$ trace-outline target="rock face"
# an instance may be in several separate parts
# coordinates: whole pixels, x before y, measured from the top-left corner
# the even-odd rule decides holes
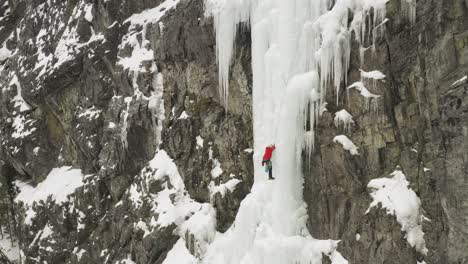
[[[119,0],[29,1],[10,0],[0,5],[0,110],[2,182],[16,180],[35,186],[43,181],[53,168],[68,166],[79,168],[85,176],[83,184],[63,203],[57,203],[52,196],[31,206],[16,200],[13,221],[0,219],[2,226],[14,221],[24,263],[130,263],[162,263],[170,249],[183,236],[190,251],[197,258],[211,238],[200,238],[196,232],[183,228],[190,217],[216,214],[215,231],[225,232],[233,222],[242,199],[248,194],[253,183],[252,147],[253,143],[251,95],[252,81],[249,32],[240,28],[231,71],[228,111],[218,89],[215,37],[212,20],[204,16],[203,0],[163,0],[149,1]],[[413,26],[401,10],[400,1],[392,0],[388,3],[386,34],[377,44],[375,53],[365,52],[366,63],[360,66],[357,46],[353,48],[349,83],[360,80],[360,70],[381,70],[386,76],[385,82],[370,82],[369,91],[382,96],[366,107],[366,101],[356,91],[343,89],[339,103],[335,102],[336,94],[329,92],[327,110],[317,124],[316,148],[310,162],[304,162],[304,199],[308,206],[310,232],[317,238],[342,240],[339,250],[350,263],[459,263],[468,262],[468,107],[468,82],[461,77],[468,75],[468,2],[464,0],[422,0],[417,2],[417,20]],[[410,246],[397,219],[380,208],[372,208],[367,214],[371,200],[367,186],[370,180],[388,176],[397,166],[401,167],[416,194],[420,197],[426,220],[422,222],[428,254],[424,255]],[[191,209],[162,225],[168,211],[162,209],[162,196],[172,205],[189,203]],[[334,113],[345,109],[353,116],[354,124],[349,130],[334,127]],[[352,155],[333,141],[334,136],[346,134],[359,149],[359,155]],[[177,174],[158,163],[155,153],[166,153],[177,169]],[[236,180],[235,188],[223,188],[231,180]]]
[[[3,177],[10,177],[35,185],[43,181],[52,168],[68,165],[80,168],[85,175],[85,183],[63,204],[55,204],[53,197],[29,207],[21,202],[17,202],[18,237],[23,253],[22,260],[26,263],[114,263],[127,258],[139,263],[161,263],[178,238],[175,224],[154,228],[150,225],[158,215],[150,210],[155,203],[155,196],[166,188],[173,191],[175,183],[164,177],[158,180],[148,176],[157,174],[157,169],[146,166],[159,149],[164,149],[174,161],[190,197],[197,203],[211,203],[217,210],[217,229],[224,232],[233,221],[240,202],[249,191],[253,178],[251,153],[243,151],[252,147],[250,54],[249,39],[238,39],[239,47],[233,68],[231,100],[228,113],[219,98],[214,34],[212,22],[204,16],[203,1],[7,1],[0,9],[0,41],[9,55],[0,61],[1,108],[0,117],[2,150],[1,159],[6,169]],[[220,193],[209,190],[232,179],[240,180],[235,189]],[[28,225],[28,210],[34,211],[35,216]],[[135,192],[141,197],[141,203],[135,203]],[[133,19],[135,14],[143,14],[143,20]],[[150,232],[140,230],[148,224]]]
[[[329,238],[342,240],[339,250],[350,263],[414,263],[424,260],[428,263],[465,263],[468,259],[467,243],[468,233],[466,202],[467,148],[467,117],[467,81],[455,82],[468,74],[467,53],[468,6],[466,1],[417,1],[417,22],[412,26],[401,10],[399,1],[390,1],[387,6],[389,20],[385,36],[376,46],[376,54],[366,53],[365,64],[359,66],[359,54],[353,54],[349,83],[360,80],[359,68],[367,71],[378,70],[386,75],[385,83],[378,81],[368,90],[381,96],[378,100],[378,110],[365,109],[365,100],[357,91],[349,90],[347,96],[344,91],[338,106],[333,94],[329,94],[327,110],[318,124],[318,148],[309,169],[305,167],[306,181],[303,195],[308,205],[311,234],[318,238]],[[382,209],[372,209],[366,214],[371,200],[366,187],[371,179],[386,177],[400,165],[412,187],[421,200],[423,213],[429,220],[423,221],[424,236],[428,250],[427,256],[418,253],[405,240],[405,233],[394,217],[388,214]],[[349,132],[333,126],[334,113],[344,108],[354,117],[355,124]],[[359,148],[360,155],[353,156],[339,145],[333,143],[333,136],[345,133]]]

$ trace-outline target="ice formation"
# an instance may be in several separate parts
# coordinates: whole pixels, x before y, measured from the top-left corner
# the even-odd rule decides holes
[[[371,93],[365,86],[363,82],[356,82],[346,88],[349,89],[347,90],[353,89],[357,90],[364,99],[364,108],[367,110],[372,109],[370,110],[374,110],[374,111],[378,109],[378,102],[377,100],[382,96]]]
[[[387,213],[391,214],[396,216],[398,222],[406,233],[406,238],[409,244],[414,247],[419,252],[426,255],[428,251],[425,244],[424,233],[422,230],[422,222],[425,218],[422,214],[421,201],[414,191],[409,187],[409,183],[402,171],[396,170],[391,174],[392,178],[383,178],[375,179],[369,182],[368,187],[372,191],[370,195],[372,196],[373,200],[367,212],[369,212],[371,208],[376,207],[380,204],[382,208],[386,209]]]
[[[409,18],[411,24],[414,24],[416,21],[416,0],[401,0],[401,6],[403,10],[406,10],[408,18]]]
[[[349,130],[354,123],[354,121],[352,115],[344,109],[343,110],[336,112],[335,115],[334,122],[336,127],[338,128],[342,125],[345,130]]]
[[[450,87],[458,86],[459,85],[467,81],[468,80],[468,76],[463,76],[463,77],[454,82]]]
[[[320,0],[313,1],[295,0],[291,1],[273,0],[206,0],[206,12],[214,17],[216,32],[220,88],[223,99],[227,101],[229,94],[229,69],[235,48],[234,42],[238,25],[250,26],[252,37],[253,98],[255,180],[252,191],[241,204],[235,223],[226,233],[218,235],[207,251],[204,263],[321,263],[322,253],[327,254],[333,263],[347,263],[336,250],[337,241],[316,240],[310,236],[305,225],[307,217],[305,205],[302,199],[302,186],[303,182],[301,158],[303,150],[310,154],[314,147],[314,123],[322,112],[328,86],[334,87],[337,99],[342,82],[346,81],[350,58],[350,41],[353,31],[359,44],[373,43],[384,28],[386,0],[340,0],[336,1]],[[276,142],[277,150],[273,158],[275,182],[266,182],[260,164],[263,147]],[[353,14],[352,22],[348,24],[350,10]],[[366,96],[379,97],[368,92]]]

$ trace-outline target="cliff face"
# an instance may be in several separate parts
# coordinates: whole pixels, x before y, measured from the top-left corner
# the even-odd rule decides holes
[[[0,219],[2,227],[14,225],[10,233],[17,240],[22,251],[21,261],[28,263],[162,263],[181,236],[191,255],[201,258],[216,231],[225,232],[233,222],[241,202],[250,191],[254,177],[252,155],[253,141],[251,48],[250,31],[239,26],[235,55],[231,64],[229,101],[223,102],[218,87],[215,35],[212,18],[205,17],[203,0],[136,1],[128,0],[21,1],[9,0],[0,6],[0,106],[2,183],[16,182],[16,187],[3,183],[1,193],[11,198],[18,193],[24,194],[26,183],[41,191],[41,184],[48,192],[60,178],[47,185],[52,169],[70,166],[81,170],[83,181],[70,191],[67,199],[58,199],[60,191],[43,199],[19,196],[11,209],[11,200],[3,199],[1,209],[16,215]],[[461,78],[468,74],[468,2],[464,0],[417,1],[417,21],[412,25],[402,10],[400,1],[392,0],[387,4],[387,23],[384,37],[376,43],[376,53],[366,52],[364,65],[360,64],[357,44],[353,42],[348,82],[360,81],[360,70],[379,70],[386,75],[385,81],[372,82],[372,92],[381,95],[370,108],[354,89],[342,89],[339,102],[332,91],[327,96],[327,109],[317,123],[316,147],[311,160],[304,160],[305,181],[303,195],[308,207],[308,227],[314,238],[342,240],[338,249],[350,263],[463,263],[468,260],[468,176],[467,80]],[[427,251],[426,256],[407,243],[406,234],[395,217],[379,207],[368,208],[372,201],[368,184],[372,179],[388,177],[399,166],[420,200],[426,220],[421,220]],[[335,113],[345,108],[353,117],[355,123],[347,130],[334,124]],[[359,149],[359,155],[352,155],[332,140],[339,134],[347,135]],[[191,219],[201,219],[202,227],[194,228]],[[200,229],[211,230],[201,234]]]
[[[385,82],[375,82],[372,86],[372,92],[382,96],[378,100],[378,109],[368,111],[364,106],[366,100],[353,90],[343,91],[339,104],[334,103],[336,94],[329,94],[327,107],[329,111],[322,116],[318,130],[319,148],[315,154],[310,169],[306,168],[306,180],[304,195],[309,211],[310,230],[315,237],[341,239],[340,252],[352,263],[413,263],[424,260],[428,263],[462,263],[468,259],[467,244],[468,234],[466,202],[467,149],[467,84],[464,78],[468,71],[467,50],[468,8],[467,1],[417,1],[417,22],[412,26],[401,9],[399,1],[390,1],[387,5],[387,15],[390,19],[384,37],[376,46],[376,54],[366,53],[365,64],[359,65],[359,52],[352,53],[350,84],[360,79],[359,69],[368,70],[381,70],[387,77]],[[393,216],[386,214],[385,209],[372,209],[366,213],[372,200],[367,189],[368,182],[375,178],[388,177],[398,165],[405,174],[411,187],[420,198],[424,216],[428,218],[422,222],[425,240],[428,251],[426,258],[408,245],[405,238],[406,234]],[[344,108],[353,115],[355,123],[349,131],[334,127],[334,113]],[[336,134],[346,134],[359,148],[360,155],[354,156],[332,141]]]
[[[53,197],[34,205],[18,201],[16,207],[19,239],[25,263],[47,262],[54,263],[111,263],[128,258],[140,263],[160,263],[177,240],[175,222],[162,227],[151,227],[158,214],[150,209],[158,206],[157,195],[165,189],[176,190],[168,176],[153,177],[158,170],[148,165],[158,149],[164,149],[176,164],[189,196],[198,204],[210,203],[218,210],[216,229],[224,232],[233,220],[240,202],[248,192],[252,182],[251,152],[252,136],[250,98],[249,39],[240,39],[232,80],[233,92],[227,113],[219,99],[215,45],[212,22],[204,17],[203,1],[166,1],[162,7],[162,1],[120,1],[8,1],[0,8],[2,19],[0,39],[9,55],[1,63],[1,130],[3,175],[35,186],[43,181],[53,168],[67,166],[79,168],[85,176],[84,185],[76,189],[67,201],[58,204]],[[209,191],[233,179],[238,179],[236,187],[222,192]],[[132,15],[149,13],[141,19],[132,20]],[[174,203],[177,198],[175,190],[170,197]]]

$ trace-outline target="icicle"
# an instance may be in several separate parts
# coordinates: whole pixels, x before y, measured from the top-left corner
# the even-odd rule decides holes
[[[349,131],[354,123],[354,121],[352,115],[348,113],[345,109],[344,109],[334,114],[336,115],[335,116],[334,121],[336,127],[338,128],[342,125],[345,130]]]
[[[401,8],[404,9],[407,13],[408,19],[409,19],[411,24],[414,25],[416,21],[416,0],[401,0]]]
[[[247,22],[250,17],[250,0],[205,0],[205,6],[206,14],[214,16],[214,23],[216,34],[216,48],[218,64],[219,91],[222,101],[227,105],[229,94],[229,76],[231,60],[234,54],[234,47],[237,31],[237,25],[242,22]]]

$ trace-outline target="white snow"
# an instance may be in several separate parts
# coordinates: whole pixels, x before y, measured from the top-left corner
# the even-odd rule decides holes
[[[195,247],[192,249],[197,257],[203,256],[206,251],[208,246],[213,240],[216,234],[216,211],[211,204],[206,204],[202,204],[198,211],[193,214],[189,219],[179,226],[179,235],[182,237],[189,233],[194,237],[196,243],[190,243]]]
[[[161,264],[196,264],[200,262],[192,255],[190,253],[187,249],[185,245],[185,241],[183,239],[179,239],[175,245],[173,247],[168,253],[163,263]]]
[[[201,205],[190,199],[185,193],[185,186],[183,181],[177,170],[177,168],[175,164],[165,151],[160,150],[149,164],[150,167],[157,171],[151,177],[157,180],[160,180],[167,176],[173,188],[166,187],[165,189],[159,192],[155,198],[156,206],[152,210],[159,215],[156,224],[160,226],[167,226],[173,223],[180,224],[185,222],[185,217],[200,210]],[[171,195],[175,195],[175,201],[171,200]]]
[[[150,222],[139,221],[134,227],[144,231],[146,235],[152,232],[153,229],[168,226],[174,223],[177,227],[176,232],[181,238],[182,244],[185,239],[189,239],[188,243],[192,246],[195,253],[195,257],[201,257],[215,236],[216,232],[216,212],[212,205],[207,203],[199,203],[190,198],[185,188],[183,180],[178,172],[176,165],[164,150],[159,150],[140,175],[141,179],[141,184],[132,184],[131,188],[128,192],[130,200],[140,205],[143,200],[151,202],[151,214],[158,215],[157,219],[153,218]],[[156,194],[148,193],[145,186],[148,186],[150,181],[160,181],[164,189]],[[176,261],[177,255],[182,248],[176,246],[169,255],[166,261]]]
[[[99,117],[102,111],[103,110],[98,109],[94,106],[90,107],[92,108],[87,109],[79,114],[78,115],[79,118],[85,117],[90,120],[91,120],[95,119]]]
[[[24,138],[30,135],[35,131],[38,130],[34,127],[31,127],[34,123],[36,121],[29,120],[28,121],[24,115],[18,114],[18,115],[14,117],[13,121],[12,126],[14,130],[11,136],[14,138]],[[26,127],[30,127],[30,128],[29,129]]]
[[[41,240],[45,239],[49,237],[53,234],[53,230],[49,223],[47,223],[44,227],[39,238]]]
[[[243,150],[245,151],[243,152],[250,153],[248,154],[253,153],[253,149],[249,148]]]
[[[361,237],[361,236],[358,232],[356,235],[356,241],[359,241]]]
[[[361,78],[366,79],[380,80],[385,79],[386,76],[381,72],[376,70],[368,72],[365,71],[361,69],[360,68]]]
[[[39,153],[40,147],[35,147],[33,150],[33,154],[36,155]]]
[[[461,78],[453,83],[450,87],[453,87],[463,83],[467,81],[468,80],[468,76],[465,76]]]
[[[222,175],[223,171],[221,167],[221,163],[216,159],[212,159],[213,165],[213,169],[212,167],[211,174],[212,178],[217,178]]]
[[[178,119],[185,119],[189,118],[189,115],[185,112],[187,111],[183,111],[179,117]]]
[[[130,57],[120,57],[118,63],[118,64],[122,65],[124,69],[127,69],[133,72],[146,72],[146,70],[143,66],[143,62],[153,61],[154,57],[153,51],[149,47],[149,42],[145,39],[140,45],[140,42],[136,36],[136,34],[132,34],[132,35],[127,36],[126,40],[124,37],[125,44],[129,44],[133,48]]]
[[[73,251],[73,252],[77,257],[78,261],[80,261],[83,255],[86,251],[85,249],[80,249],[77,247],[75,247]]]
[[[85,13],[84,17],[88,22],[92,22],[93,18],[93,14],[92,13],[93,9],[93,5],[91,4],[87,4],[89,5],[86,5],[85,9]]]
[[[231,179],[227,182],[219,185],[215,185],[215,184],[212,180],[210,183],[208,187],[210,192],[210,197],[212,198],[216,193],[220,193],[222,197],[224,197],[227,191],[232,192],[233,192],[235,188],[241,181],[241,180],[234,178],[232,179]]]
[[[19,259],[20,251],[19,246],[17,241],[13,240],[13,244],[10,238],[5,235],[4,237],[0,238],[0,248],[3,253],[12,261],[18,261]],[[5,231],[3,231],[3,234],[5,234]]]
[[[375,110],[378,108],[377,99],[381,97],[380,95],[377,95],[370,92],[365,86],[363,82],[356,82],[346,88],[349,89],[353,89],[353,88],[360,92],[360,95],[364,97],[364,107],[366,110],[370,109]]]
[[[129,256],[125,259],[122,259],[122,260],[117,263],[119,264],[136,264],[136,262],[134,262],[131,258],[131,256]]]
[[[124,23],[130,22],[132,24],[137,24],[141,25],[149,23],[153,23],[157,22],[170,10],[176,7],[180,0],[166,0],[156,7],[155,7],[151,9],[144,10],[144,11],[138,14],[134,14],[124,21]]]
[[[392,178],[382,178],[371,180],[368,185],[371,190],[370,196],[374,199],[366,213],[370,211],[371,208],[376,207],[380,204],[383,209],[386,209],[387,213],[396,216],[398,222],[406,233],[405,237],[410,245],[414,247],[419,252],[426,255],[428,250],[427,250],[422,229],[422,222],[424,218],[422,211],[420,199],[413,190],[409,187],[409,183],[402,171],[396,170],[391,174]]]
[[[121,50],[128,46],[132,49],[131,55],[123,57],[122,54],[118,54],[119,59],[118,64],[122,66],[125,69],[129,70],[133,75],[133,87],[138,94],[137,85],[138,72],[145,72],[149,71],[157,73],[157,68],[154,63],[154,53],[151,47],[150,41],[146,39],[147,24],[152,23],[156,23],[170,10],[176,7],[180,0],[166,0],[156,7],[145,10],[141,13],[135,14],[126,19],[123,23],[130,23],[130,26],[126,35],[122,39],[122,43],[118,46]],[[149,66],[145,66],[145,62],[148,65],[153,62],[151,67]],[[138,25],[141,25],[143,29],[139,29]]]
[[[199,136],[196,137],[197,148],[203,148],[204,142],[203,138],[199,135]]]
[[[366,98],[379,98],[380,96],[381,95],[377,95],[370,92],[369,91],[364,85],[362,82],[356,82],[349,86],[348,85],[348,89],[352,89],[353,88],[360,92],[361,95]]]
[[[5,47],[7,46],[2,46],[4,47],[0,48],[0,63],[5,61],[6,60],[11,57],[11,52],[10,50]]]
[[[347,136],[343,135],[338,135],[340,136],[337,136],[332,140],[336,143],[338,143],[342,145],[344,149],[349,151],[352,155],[359,155],[358,150],[358,149],[355,145]]]
[[[345,130],[350,130],[354,122],[352,115],[344,109],[343,110],[336,112],[335,115],[334,122],[336,127],[338,128],[342,125]]]
[[[122,111],[121,116],[121,123],[120,127],[121,131],[120,136],[122,144],[125,147],[123,148],[127,148],[128,142],[128,137],[127,139],[128,131],[128,118],[130,110],[131,103],[133,99],[131,98],[133,97],[126,97],[125,96],[124,101],[126,104],[126,109]]]
[[[68,201],[67,196],[75,192],[75,190],[83,185],[83,176],[80,169],[73,169],[70,167],[53,168],[44,181],[38,184],[36,187],[17,181],[16,184],[19,188],[19,193],[15,199],[16,202],[23,202],[25,205],[32,206],[33,202],[46,201],[49,197],[58,204]]]
[[[26,111],[31,110],[31,107],[26,102],[23,98],[21,93],[22,93],[21,85],[20,84],[17,75],[15,74],[10,81],[9,86],[15,86],[17,91],[17,95],[13,98],[15,108],[18,108],[20,113]]]

